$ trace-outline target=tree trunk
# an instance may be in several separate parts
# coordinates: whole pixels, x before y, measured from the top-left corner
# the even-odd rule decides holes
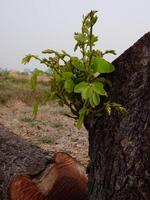
[[[90,117],[85,124],[85,125],[89,133],[89,153],[91,161],[89,169],[89,184],[90,200],[150,200],[150,32],[145,35],[117,59],[113,62],[116,67],[116,71],[112,74],[110,78],[113,84],[113,88],[111,92],[111,100],[122,104],[128,111],[128,115],[122,116],[114,112],[111,117],[107,116],[90,119]]]

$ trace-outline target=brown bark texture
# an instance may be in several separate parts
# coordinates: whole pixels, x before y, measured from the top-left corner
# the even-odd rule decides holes
[[[123,116],[114,112],[111,116],[96,117],[90,118],[86,121],[85,125],[89,133],[89,153],[91,160],[89,171],[89,184],[90,200],[150,200],[150,32],[148,32],[132,46],[128,49],[112,63],[116,66],[116,70],[109,78],[112,80],[113,86],[111,93],[111,101],[120,103],[128,110],[128,114]]]
[[[8,199],[7,195],[9,183],[11,179],[12,176],[22,174],[29,175],[32,177],[40,175],[41,172],[47,167],[49,163],[49,159],[50,155],[48,155],[48,152],[45,152],[38,147],[29,143],[29,142],[22,139],[6,128],[0,124],[0,200],[6,200]]]

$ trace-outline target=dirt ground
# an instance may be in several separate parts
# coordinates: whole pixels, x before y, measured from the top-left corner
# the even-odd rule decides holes
[[[77,158],[82,164],[86,166],[88,161],[88,137],[87,132],[84,128],[78,129],[75,127],[74,120],[64,115],[69,112],[67,108],[57,106],[57,104],[51,103],[48,105],[42,106],[39,108],[39,112],[36,120],[32,120],[32,107],[18,101],[13,101],[4,106],[5,105],[0,105],[0,123],[11,130],[18,135],[26,139],[47,151],[52,152],[64,151],[69,153],[73,156]]]

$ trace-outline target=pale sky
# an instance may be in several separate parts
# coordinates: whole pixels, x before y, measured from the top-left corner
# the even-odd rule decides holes
[[[41,51],[50,48],[56,50],[65,50],[73,54],[73,48],[75,43],[73,39],[74,33],[80,31],[82,15],[87,13],[91,10],[97,10],[99,19],[95,27],[96,36],[97,34],[100,40],[97,47],[102,50],[115,49],[118,56],[147,32],[150,31],[150,0],[73,0],[0,0],[0,68],[4,68],[16,70],[22,70],[26,68],[32,69],[36,67],[36,62],[32,62],[28,65],[22,65],[21,60],[27,53],[36,54],[40,54]],[[107,58],[113,60],[116,56],[112,57]]]

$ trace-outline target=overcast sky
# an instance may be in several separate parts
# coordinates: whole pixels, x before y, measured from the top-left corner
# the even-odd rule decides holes
[[[150,31],[150,0],[73,0],[0,0],[0,68],[4,68],[18,70],[23,70],[24,68],[28,68],[32,69],[36,66],[35,62],[25,66],[20,63],[23,56],[29,53],[38,54],[43,50],[49,48],[57,50],[65,50],[72,54],[73,52],[74,43],[73,36],[74,32],[80,31],[82,15],[85,14],[91,10],[97,10],[99,18],[95,27],[95,31],[100,40],[97,46],[97,48],[105,50],[110,49],[115,49],[118,56],[147,32]],[[110,61],[116,57],[110,57]]]

